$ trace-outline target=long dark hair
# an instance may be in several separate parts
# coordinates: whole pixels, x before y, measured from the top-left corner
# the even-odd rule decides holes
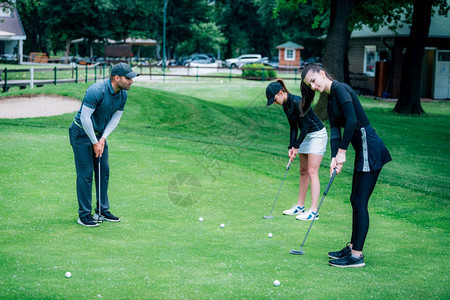
[[[302,71],[301,76],[302,79],[300,87],[302,96],[302,101],[300,105],[300,107],[301,115],[304,116],[305,114],[311,106],[312,101],[313,102],[315,94],[315,91],[310,88],[306,83],[305,85],[304,79],[309,72],[318,73],[321,71],[324,71],[327,78],[331,80],[333,80],[333,78],[318,64],[311,63],[306,65]]]
[[[289,94],[290,94],[290,93],[286,87],[286,86],[283,80],[280,78],[281,79],[277,79],[276,82],[277,82],[282,86],[282,90]]]

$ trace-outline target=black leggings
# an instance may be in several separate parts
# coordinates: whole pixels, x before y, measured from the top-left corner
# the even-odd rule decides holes
[[[358,251],[362,251],[369,227],[369,215],[367,207],[369,199],[377,182],[377,179],[380,173],[381,169],[373,172],[359,172],[355,169],[353,174],[352,191],[350,198],[353,210],[352,237],[351,236],[352,249]]]

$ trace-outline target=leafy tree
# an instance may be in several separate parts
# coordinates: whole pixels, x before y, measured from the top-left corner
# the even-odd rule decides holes
[[[308,44],[304,52],[312,55],[320,53],[322,42],[314,38],[323,34],[323,28],[319,26],[312,27],[311,24],[315,24],[316,15],[320,13],[318,8],[311,4],[304,4],[300,9],[299,5],[307,1],[265,0],[256,0],[252,1],[238,0],[217,0],[215,3],[217,18],[227,40],[225,48],[225,56],[230,57],[234,57],[244,53],[255,52],[271,58],[276,53],[275,46],[289,40],[301,44]]]
[[[247,30],[249,30],[248,23],[245,19],[249,18],[254,19],[254,11],[256,10],[253,1],[237,0],[215,0],[217,18],[220,20],[219,26],[221,27],[227,42],[225,46],[224,57],[235,57],[250,48],[249,45]]]
[[[414,114],[421,115],[424,111],[420,102],[420,85],[422,65],[426,42],[433,13],[432,7],[434,5],[439,7],[439,13],[443,15],[448,13],[449,7],[446,0],[428,1],[414,0],[412,19],[412,25],[402,70],[399,99],[393,111],[404,114]]]
[[[224,35],[216,24],[212,22],[208,23],[192,24],[190,29],[192,36],[191,38],[184,41],[177,45],[176,49],[178,53],[196,53],[200,52],[205,53],[215,53],[220,50],[220,47],[226,43]]]
[[[202,32],[199,27],[195,28],[194,24],[200,26],[200,24],[212,22],[211,17],[212,6],[209,3],[209,1],[203,0],[191,1],[193,0],[169,0],[166,10],[167,17],[166,32],[167,58],[173,58],[178,45],[184,41],[192,39],[194,34],[193,29],[197,34]],[[162,16],[159,20],[158,30],[159,36],[159,40],[162,40],[162,27],[163,29],[162,20]],[[186,55],[191,53],[182,53]]]
[[[65,48],[65,56],[69,55],[71,40],[78,38],[86,38],[91,42],[96,39],[102,39],[108,35],[108,26],[106,25],[108,21],[105,17],[106,12],[113,7],[113,2],[106,0],[100,0],[96,1],[84,0],[75,1],[67,0],[45,0],[45,8],[43,12],[47,17],[46,23],[51,34],[52,45],[54,49]]]
[[[150,25],[156,25],[150,21],[155,18],[156,14],[149,17],[150,13],[154,11],[157,1],[132,0],[125,2],[117,0],[80,0],[76,1],[62,0],[18,0],[17,4],[27,35],[31,37],[30,42],[26,42],[25,49],[40,49],[47,51],[52,48],[54,52],[65,48],[65,56],[69,55],[71,40],[78,38],[86,38],[89,42],[89,47],[86,52],[92,49],[93,40],[104,40],[108,38],[119,40],[125,39],[132,33],[134,37],[149,37],[152,31]],[[91,51],[85,55],[93,56]]]
[[[42,11],[44,4],[45,6],[44,0],[18,0],[16,4],[23,26],[27,39],[24,44],[23,51],[24,53],[35,52],[43,52],[48,53],[49,46],[48,41],[49,32],[48,32],[45,20],[42,16]]]
[[[330,21],[325,46],[323,58],[323,65],[335,79],[348,82],[348,76],[347,47],[349,38],[352,31],[363,24],[367,25],[375,31],[381,26],[390,25],[390,28],[396,28],[402,16],[402,12],[407,10],[412,0],[383,1],[377,0],[317,0],[316,3],[325,9],[329,4],[330,16]],[[402,81],[408,80],[404,83],[403,93],[404,101],[399,99],[399,103],[396,107],[396,111],[407,111],[411,113],[411,107],[420,107],[419,90],[414,88],[419,87],[420,77],[420,70],[418,62],[422,61],[426,37],[428,33],[429,22],[426,22],[430,15],[431,9],[426,8],[433,5],[439,5],[441,14],[448,11],[448,6],[445,0],[424,1],[414,0],[414,4],[418,7],[417,12],[420,12],[420,17],[416,17],[413,23],[417,23],[417,28],[421,28],[419,35],[412,30],[411,45],[407,48],[413,53],[409,61],[408,65],[403,67],[408,69],[403,71]],[[327,97],[324,93],[320,97],[315,109],[316,114],[322,119],[327,119],[326,109],[327,101]],[[280,0],[280,3],[288,6],[292,6],[292,1],[284,0]],[[416,104],[408,105],[410,107],[405,109],[403,103],[412,103],[416,101]],[[413,84],[407,79],[412,73],[414,77]],[[305,3],[305,0],[297,0],[297,2]]]

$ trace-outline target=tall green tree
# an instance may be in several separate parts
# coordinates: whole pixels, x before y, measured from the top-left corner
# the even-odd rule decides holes
[[[429,29],[431,22],[431,18],[433,14],[433,5],[439,8],[439,13],[442,15],[447,14],[449,10],[449,6],[446,0],[426,1],[414,0],[412,19],[412,24],[402,69],[399,98],[393,111],[403,114],[412,114],[421,115],[424,111],[421,105],[420,98],[420,85],[423,57],[424,57],[426,41],[429,33]]]
[[[378,30],[380,26],[391,24],[395,27],[400,18],[400,13],[405,5],[409,2],[406,0],[391,1],[387,0],[382,1],[378,0],[331,0],[330,4],[330,22],[327,34],[323,59],[323,65],[336,80],[349,83],[348,72],[348,65],[347,52],[349,39],[352,31],[363,24],[367,25],[374,30]],[[315,112],[322,120],[327,119],[326,107],[327,103],[327,95],[322,94],[315,108]]]
[[[213,22],[208,23],[192,24],[190,29],[191,33],[191,38],[185,40],[176,46],[176,51],[179,53],[217,53],[220,49],[226,42],[224,35],[220,30],[220,28]]]
[[[316,0],[316,4],[322,7],[329,6],[330,14],[330,21],[328,29],[323,58],[323,66],[338,80],[348,82],[347,71],[348,73],[347,53],[348,41],[352,31],[363,24],[367,25],[375,31],[381,26],[388,25],[392,28],[396,27],[402,18],[402,12],[412,4],[412,0],[400,0],[396,1],[382,0]],[[439,6],[441,14],[448,11],[448,5],[446,0],[431,0],[427,1],[415,0],[416,12],[421,16],[416,16],[413,20],[416,29],[411,31],[410,44],[407,49],[412,53],[408,58],[408,62],[404,67],[402,79],[404,82],[402,96],[395,110],[399,112],[416,113],[421,113],[419,90],[414,87],[419,87],[420,79],[420,67],[418,63],[422,61],[425,43],[429,26],[430,6]],[[323,93],[320,97],[315,109],[316,114],[322,119],[326,119],[327,96]],[[281,4],[287,5],[288,0],[280,0]],[[409,79],[410,75],[414,75],[413,85]],[[305,0],[296,0],[304,4]]]
[[[202,34],[201,30],[196,31],[198,28],[193,27],[194,23],[198,26],[212,22],[211,17],[212,7],[209,3],[209,1],[203,0],[198,0],[194,1],[190,0],[169,0],[166,10],[167,17],[166,30],[166,58],[173,58],[178,45],[183,42],[192,39],[195,34],[198,33]],[[162,21],[162,6],[161,6],[159,22],[158,26],[159,40],[162,40],[163,31],[162,33],[163,26]],[[179,55],[184,54],[191,54],[189,53],[179,53]]]
[[[45,0],[45,8],[43,12],[47,17],[46,23],[51,33],[50,37],[52,41],[52,45],[54,49],[65,48],[65,57],[69,56],[71,41],[78,38],[84,38],[88,40],[90,44],[96,39],[103,39],[109,35],[109,29],[111,25],[105,25],[108,24],[107,12],[114,7],[114,3],[109,0],[99,0],[95,1],[85,0],[74,1],[68,0]]]
[[[316,15],[320,13],[319,9],[310,3],[305,1],[267,0],[256,0],[252,1],[238,0],[217,0],[215,3],[217,18],[224,33],[227,40],[227,44],[224,50],[226,57],[234,57],[244,53],[255,52],[270,57],[276,54],[276,45],[283,43],[287,41],[292,41],[301,44],[309,42],[304,52],[313,55],[320,51],[321,41],[317,40],[317,37],[323,34],[323,28],[319,26],[310,26],[315,23]],[[306,3],[300,9],[300,4]]]
[[[224,34],[227,41],[224,51],[224,57],[234,57],[240,55],[242,51],[245,51],[250,48],[249,43],[248,36],[246,31],[250,29],[246,21],[247,17],[253,19],[253,14],[256,9],[254,5],[253,1],[237,0],[215,0],[217,18],[220,20],[220,26]]]
[[[154,12],[158,1],[132,0],[125,2],[117,0],[80,0],[76,1],[62,0],[17,0],[17,6],[26,32],[31,38],[24,48],[37,49],[47,52],[51,49],[55,51],[65,49],[65,56],[69,55],[72,39],[84,38],[88,41],[90,50],[94,40],[105,40],[109,38],[119,40],[126,39],[131,33],[135,37],[149,37],[157,23],[151,22],[157,15],[156,13],[150,16],[150,12]],[[92,57],[92,52],[86,54]]]
[[[17,0],[16,5],[17,9],[21,18],[22,23],[25,33],[27,37],[24,44],[23,51],[24,53],[37,52],[42,52],[49,53],[49,45],[48,40],[49,32],[46,25],[45,18],[41,17],[43,16],[42,10],[45,4],[43,0]]]

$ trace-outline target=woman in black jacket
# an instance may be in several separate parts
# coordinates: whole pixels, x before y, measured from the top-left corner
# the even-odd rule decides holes
[[[387,149],[371,125],[356,94],[350,86],[332,79],[322,67],[316,64],[307,64],[302,72],[301,90],[305,107],[309,107],[314,98],[315,92],[329,94],[327,109],[330,125],[330,138],[331,154],[330,175],[335,168],[338,175],[346,161],[346,152],[350,142],[356,153],[353,173],[352,190],[350,198],[353,211],[352,233],[350,242],[343,250],[327,253],[331,259],[329,265],[341,267],[361,267],[365,265],[362,252],[369,226],[369,216],[367,208],[368,202],[374,188],[383,165],[392,160]],[[345,129],[341,137],[341,128]]]
[[[299,154],[300,166],[300,175],[299,194],[297,204],[294,204],[292,208],[283,212],[286,215],[297,215],[296,219],[303,220],[307,220],[318,219],[317,209],[320,192],[320,184],[318,172],[326,147],[328,138],[326,129],[310,107],[303,111],[303,103],[301,97],[290,94],[283,81],[279,79],[275,82],[270,83],[266,89],[267,105],[274,103],[282,106],[290,125],[290,133],[289,156],[291,160],[295,159],[296,155]],[[305,198],[310,184],[311,186],[311,208],[305,211]]]

